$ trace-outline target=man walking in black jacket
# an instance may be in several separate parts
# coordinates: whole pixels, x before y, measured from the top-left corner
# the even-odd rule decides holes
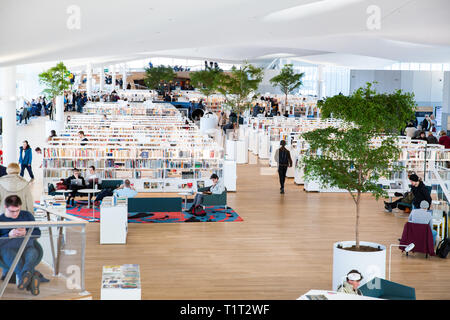
[[[286,143],[287,142],[283,140],[279,142],[281,146],[278,150],[277,148],[274,158],[278,165],[278,171],[280,183],[280,193],[284,195],[284,186],[286,175],[286,174],[288,167],[292,167],[292,161],[290,153],[290,151],[285,148]]]

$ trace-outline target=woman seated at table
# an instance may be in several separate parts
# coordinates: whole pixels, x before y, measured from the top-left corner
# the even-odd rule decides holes
[[[82,189],[87,187],[86,186],[85,179],[80,175],[80,171],[76,168],[74,168],[73,171],[73,175],[65,180],[65,183],[68,189],[72,190],[72,191],[69,195],[67,201],[67,205],[71,200],[71,205],[74,206],[74,198],[79,195],[78,190]]]

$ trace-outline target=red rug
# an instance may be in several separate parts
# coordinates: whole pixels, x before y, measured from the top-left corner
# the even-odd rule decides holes
[[[212,206],[210,207],[205,207],[206,215],[202,217],[195,216],[186,212],[143,212],[129,213],[128,222],[131,223],[172,223],[195,222],[231,222],[244,221],[233,209],[229,207],[226,209],[222,207],[216,207]],[[66,213],[82,219],[94,222],[99,222],[100,210],[97,206],[95,209],[91,208],[87,209],[87,201],[77,201],[74,206],[67,206]]]

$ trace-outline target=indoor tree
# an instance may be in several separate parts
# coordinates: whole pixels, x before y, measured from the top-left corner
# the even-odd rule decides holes
[[[176,74],[173,70],[173,68],[169,66],[159,65],[160,66],[145,69],[144,84],[150,89],[160,90],[162,85],[166,84],[175,79]],[[170,92],[170,87],[169,90]]]
[[[277,86],[285,95],[285,106],[283,112],[285,111],[288,105],[288,94],[293,92],[296,89],[303,85],[302,79],[306,73],[295,73],[293,69],[293,64],[285,64],[279,74],[270,79],[270,83],[274,86]]]
[[[219,79],[222,73],[222,70],[213,68],[207,68],[209,69],[192,72],[190,73],[191,81],[192,85],[196,88],[203,94],[206,96],[207,103],[209,100],[209,96],[217,92],[217,87]]]
[[[237,125],[239,125],[239,116],[243,114],[247,110],[251,108],[251,102],[255,100],[258,87],[263,78],[263,69],[259,68],[245,62],[239,69],[233,66],[230,73],[221,73],[218,79],[217,91],[223,95],[225,99],[225,104],[229,106],[234,113],[238,116]]]
[[[53,105],[55,106],[54,99],[58,96],[63,95],[65,90],[67,90],[70,88],[71,84],[69,77],[70,73],[62,61],[55,66],[39,74],[39,82],[46,87],[42,92],[46,96],[53,101]]]
[[[377,199],[382,196],[386,196],[386,192],[378,185],[379,178],[387,175],[393,170],[400,169],[394,163],[400,152],[398,145],[397,135],[406,125],[409,120],[413,119],[415,106],[413,93],[404,93],[400,90],[390,93],[377,94],[369,82],[366,87],[357,90],[349,96],[339,95],[327,98],[319,104],[323,118],[333,117],[343,120],[343,124],[338,127],[331,127],[315,130],[301,135],[309,145],[310,150],[302,161],[305,171],[305,179],[315,179],[323,186],[335,187],[347,190],[355,203],[356,213],[355,235],[356,239],[356,250],[360,250],[359,230],[361,193],[370,192]],[[374,142],[375,137],[380,137]]]

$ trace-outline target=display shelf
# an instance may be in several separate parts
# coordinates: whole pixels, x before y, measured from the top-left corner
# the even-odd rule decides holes
[[[60,136],[52,139],[43,149],[44,159],[43,163],[44,179],[44,187],[48,183],[70,176],[74,167],[80,169],[83,177],[91,165],[95,166],[99,177],[103,179],[128,179],[143,192],[176,192],[188,189],[196,189],[199,183],[204,184],[209,178],[212,173],[216,173],[219,177],[223,177],[224,158],[224,150],[206,135],[201,134],[196,126],[191,123],[186,124],[186,120],[178,114],[173,115],[162,111],[159,115],[153,116],[138,115],[131,117],[127,115],[118,115],[109,117],[103,121],[102,116],[94,115],[94,120],[99,119],[99,123],[110,126],[99,129],[96,122],[92,123],[83,117],[74,116]],[[133,128],[116,128],[115,124],[131,121]],[[158,108],[163,111],[175,109],[172,105],[159,104]],[[88,140],[81,142],[78,136],[78,130],[83,130]]]

